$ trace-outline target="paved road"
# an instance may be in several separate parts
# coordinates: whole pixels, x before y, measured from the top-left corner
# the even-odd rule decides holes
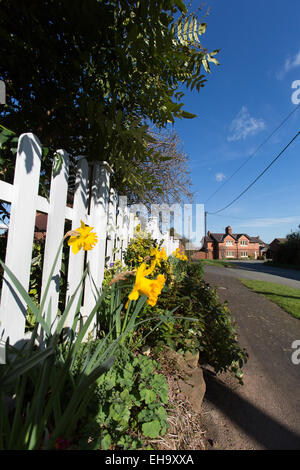
[[[240,344],[247,349],[250,358],[244,369],[244,386],[239,386],[228,373],[215,376],[209,370],[205,371],[207,390],[203,406],[204,425],[208,428],[207,437],[213,441],[213,448],[222,449],[270,449],[275,450],[300,449],[300,366],[292,363],[291,356],[294,351],[291,346],[294,340],[300,340],[300,320],[292,317],[264,297],[246,288],[235,276],[236,270],[210,266],[206,266],[204,278],[211,285],[217,287],[220,301],[227,300],[236,324]],[[231,278],[227,272],[233,273]]]
[[[300,289],[300,270],[292,270],[273,267],[265,265],[263,262],[257,261],[235,261],[237,262],[232,261],[235,267],[226,268],[224,267],[212,265],[205,265],[205,272],[213,274],[221,274],[225,276],[265,281],[282,284]]]

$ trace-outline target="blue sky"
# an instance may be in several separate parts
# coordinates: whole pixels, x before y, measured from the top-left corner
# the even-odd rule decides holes
[[[216,57],[220,62],[219,66],[212,65],[206,86],[199,91],[187,92],[184,101],[186,110],[198,116],[192,120],[177,120],[174,127],[183,143],[183,149],[190,158],[190,168],[195,196],[195,203],[204,203],[206,211],[215,212],[227,205],[244,190],[288,143],[300,129],[300,107],[260,150],[256,153],[230,181],[226,182],[230,177],[252,154],[297,105],[291,101],[298,89],[292,89],[292,83],[300,79],[300,2],[293,0],[280,1],[276,0],[211,0],[204,5],[210,6],[210,15],[204,20],[207,24],[207,31],[202,37],[202,43],[209,50],[222,49]],[[259,235],[267,243],[278,237],[284,237],[292,230],[297,230],[300,223],[300,135],[287,150],[256,184],[232,206],[216,215],[207,215],[208,229],[212,232],[223,232],[226,225],[231,225],[234,233],[247,233],[252,236]],[[193,1],[193,9],[197,8],[198,3]]]

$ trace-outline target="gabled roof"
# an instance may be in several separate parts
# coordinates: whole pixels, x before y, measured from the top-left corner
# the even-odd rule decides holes
[[[237,241],[241,236],[243,236],[247,237],[250,242],[251,243],[255,243],[264,244],[264,243],[258,236],[256,237],[252,237],[244,233],[234,234],[233,232],[232,234],[228,233],[210,233],[210,235],[205,237],[205,241],[207,242],[211,242],[215,241],[218,243],[222,243],[227,236],[229,236],[233,238],[233,239]]]
[[[285,243],[287,240],[287,238],[276,238],[270,243],[273,243],[277,241],[280,243]]]

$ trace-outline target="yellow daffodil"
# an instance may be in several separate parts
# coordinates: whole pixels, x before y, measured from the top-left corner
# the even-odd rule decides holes
[[[73,254],[77,254],[81,248],[86,251],[87,250],[91,250],[98,241],[97,235],[93,231],[92,233],[93,227],[86,225],[81,219],[81,227],[78,228],[73,232],[68,241],[68,245],[72,247]]]
[[[177,258],[184,261],[188,260],[187,256],[185,254],[183,249],[179,248],[177,248],[172,254]]]
[[[167,256],[164,247],[159,251],[159,249],[157,245],[156,248],[151,249],[151,256],[155,256],[155,259],[152,261],[160,267],[161,263],[161,260],[166,260],[167,258]]]
[[[154,267],[147,268],[145,263],[141,263],[143,264],[137,269],[135,284],[131,292],[128,297],[129,300],[137,300],[140,295],[146,295],[148,298],[147,303],[152,306],[155,306],[158,298],[164,286],[165,282],[165,275],[159,274],[155,280],[151,280],[144,277],[152,273]],[[129,301],[128,301],[125,308],[127,308]]]

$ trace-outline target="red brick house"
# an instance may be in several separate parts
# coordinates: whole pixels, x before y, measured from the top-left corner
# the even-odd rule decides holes
[[[43,213],[37,212],[35,221],[35,225],[34,238],[37,240],[41,240],[45,239],[47,227],[47,214]]]
[[[255,237],[252,237],[246,234],[241,233],[237,234],[232,233],[232,227],[227,226],[224,233],[212,233],[208,231],[204,239],[203,247],[193,255],[193,259],[231,259],[229,258],[246,259],[251,258],[256,259],[260,254],[261,249],[265,247],[265,243],[261,240],[259,236]]]

